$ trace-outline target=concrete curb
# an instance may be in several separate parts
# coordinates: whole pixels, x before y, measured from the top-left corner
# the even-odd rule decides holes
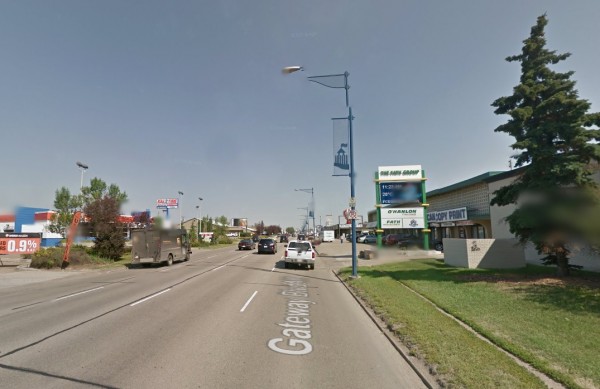
[[[409,365],[425,385],[430,389],[437,389],[441,387],[429,373],[421,360],[417,358],[408,356],[409,351],[388,329],[385,325],[368,306],[366,306],[363,302],[345,282],[341,279],[336,271],[332,270],[333,273],[338,280],[343,284],[346,289],[387,339],[390,343]],[[423,364],[423,366],[417,366],[417,364]]]

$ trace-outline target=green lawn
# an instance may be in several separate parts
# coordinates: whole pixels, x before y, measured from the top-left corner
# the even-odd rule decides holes
[[[566,285],[536,281],[540,276],[552,274],[553,269],[531,266],[519,271],[468,270],[446,267],[443,263],[431,260],[417,260],[358,270],[361,278],[347,281],[396,328],[398,334],[443,375],[450,383],[470,388],[493,387],[540,387],[541,383],[509,359],[437,311],[429,304],[408,290],[405,285],[419,292],[444,310],[466,322],[488,338],[570,387],[600,388],[600,288],[600,274],[585,274],[586,282],[570,282]],[[342,276],[349,276],[349,270],[344,270]],[[575,276],[574,281],[580,280],[582,276]]]

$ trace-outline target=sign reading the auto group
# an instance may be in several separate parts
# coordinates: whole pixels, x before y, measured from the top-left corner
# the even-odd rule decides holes
[[[453,209],[428,213],[428,218],[429,222],[450,222],[454,221],[467,220],[467,210],[465,206],[461,208]]]
[[[424,228],[424,210],[421,206],[417,208],[381,208],[381,227],[384,229],[398,228],[396,229],[407,228],[407,229],[414,228]]]
[[[162,199],[157,199],[156,203],[156,207],[165,209],[166,208],[172,209],[173,208],[178,208],[178,199],[176,198],[164,198]]]
[[[403,181],[418,180],[422,178],[422,170],[421,165],[410,165],[406,166],[381,166],[378,168],[379,178],[380,181]]]

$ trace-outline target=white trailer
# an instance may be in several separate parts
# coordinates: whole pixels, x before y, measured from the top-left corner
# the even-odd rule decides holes
[[[335,239],[334,231],[330,230],[322,230],[319,235],[321,241],[324,242],[333,242]]]

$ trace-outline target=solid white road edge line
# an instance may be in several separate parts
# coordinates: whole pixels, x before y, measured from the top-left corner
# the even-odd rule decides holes
[[[276,268],[277,267],[273,267],[271,270],[272,273]]]
[[[241,309],[240,312],[244,312],[247,307],[256,295],[257,293],[257,291],[254,291],[254,292],[250,298],[247,301]]]
[[[167,292],[171,290],[171,288],[167,288],[169,289],[164,290],[147,297],[143,299],[130,304],[130,306],[134,306],[141,303],[146,301],[152,298]]]
[[[223,265],[221,266],[220,266],[216,268],[212,269],[212,271],[214,271],[222,268],[226,266],[227,265]]]
[[[57,301],[68,298],[83,294],[94,291],[104,288],[104,286],[102,286],[88,290],[76,293],[58,298],[52,301]]]

